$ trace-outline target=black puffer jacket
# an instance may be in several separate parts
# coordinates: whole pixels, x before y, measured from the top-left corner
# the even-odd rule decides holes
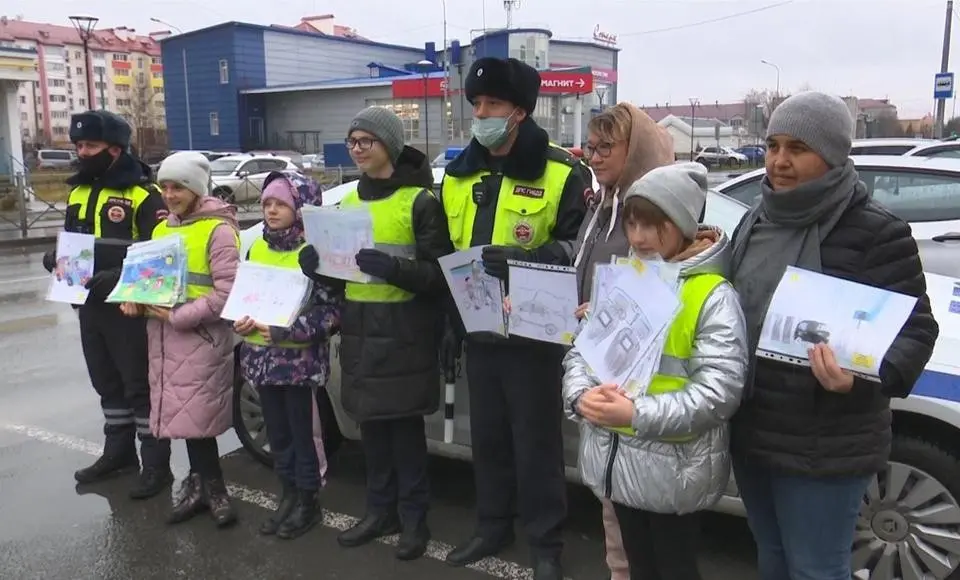
[[[753,389],[734,418],[732,447],[736,458],[759,463],[780,472],[815,477],[855,476],[873,474],[885,468],[891,445],[891,415],[889,397],[907,397],[930,358],[939,330],[931,311],[917,245],[908,224],[890,214],[885,208],[868,199],[849,208],[821,245],[822,270],[825,274],[919,297],[916,307],[880,367],[881,386],[858,378],[849,394],[838,394],[827,391],[818,384],[810,369],[757,358]]]
[[[360,421],[432,414],[439,406],[441,384],[438,351],[442,330],[446,284],[436,259],[453,251],[443,207],[432,193],[433,176],[425,155],[407,146],[399,157],[394,175],[387,179],[373,179],[363,176],[358,183],[358,194],[361,200],[369,201],[389,197],[400,187],[415,186],[425,188],[415,200],[412,211],[412,223],[416,240],[416,260],[400,260],[396,275],[385,282],[417,295],[412,301],[397,303],[372,303],[345,301],[341,316],[341,393],[344,410],[355,420]]]

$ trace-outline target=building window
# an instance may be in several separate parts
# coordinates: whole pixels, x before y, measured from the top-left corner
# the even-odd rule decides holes
[[[422,139],[420,128],[420,114],[422,102],[415,100],[401,100],[367,100],[368,106],[379,106],[384,107],[394,112],[401,120],[404,130],[404,137],[406,141]]]
[[[212,111],[209,116],[210,126],[210,136],[219,136],[219,122],[218,113]]]
[[[161,57],[152,57],[151,60],[151,64],[156,65],[161,65],[162,61]]]
[[[76,59],[80,59],[81,57],[82,56],[80,51],[75,51],[74,54],[74,58]]]
[[[47,83],[48,87],[62,87],[66,86],[66,82],[64,79],[60,79],[48,78]]]
[[[84,98],[80,98],[78,101],[78,105],[81,107],[85,108],[87,106],[86,99]]]
[[[228,61],[225,59],[221,59],[219,62],[219,66],[220,84],[229,84],[229,70]]]
[[[128,61],[128,55],[126,54],[116,53],[114,54],[113,55],[113,60],[116,61],[121,61],[125,62]]]
[[[103,76],[106,72],[106,71],[105,67],[99,66],[95,67],[94,68],[94,73],[99,76]]]
[[[158,94],[164,94],[164,87],[160,86],[161,87],[155,87],[153,88],[154,94],[160,95]]]
[[[144,58],[142,57],[138,57],[137,61],[137,65],[140,69],[144,68]]]
[[[66,70],[65,65],[62,63],[55,62],[47,63],[47,70],[54,72],[62,72]]]
[[[129,77],[131,72],[127,69],[114,69],[114,75],[120,77]]]
[[[52,103],[65,103],[66,101],[66,96],[64,95],[55,95],[51,94],[50,96],[49,94],[49,101]]]
[[[27,100],[26,96],[25,95],[21,95],[20,98],[20,103],[22,104],[26,104]]]
[[[162,79],[163,75],[161,72],[153,72],[152,74],[152,78],[155,79]]]
[[[75,67],[75,72],[76,74],[81,75],[82,73],[83,72],[81,67]]]

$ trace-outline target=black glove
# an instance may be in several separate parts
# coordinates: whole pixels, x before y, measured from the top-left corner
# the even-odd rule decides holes
[[[482,260],[484,269],[487,274],[504,281],[507,280],[509,267],[506,260],[529,261],[534,261],[534,251],[528,251],[521,247],[495,246],[485,246],[482,251]]]
[[[298,255],[298,260],[302,273],[307,277],[315,282],[322,284],[328,287],[336,293],[343,292],[345,285],[345,280],[333,278],[319,274],[316,270],[319,268],[319,256],[315,248],[311,245],[307,245],[302,249]]]
[[[397,259],[379,250],[373,249],[361,249],[355,256],[356,262],[361,272],[380,279],[389,281],[395,277],[398,267]]]
[[[97,301],[104,301],[106,298],[119,282],[121,275],[120,269],[110,269],[101,271],[94,274],[85,284],[85,288],[89,290],[92,298]]]
[[[49,250],[44,253],[42,261],[43,266],[47,271],[52,273],[56,266],[57,256],[55,248],[54,250]]]
[[[443,336],[440,347],[440,359],[446,382],[455,382],[456,379],[458,362],[462,354],[462,338],[455,331],[451,324],[447,324]]]

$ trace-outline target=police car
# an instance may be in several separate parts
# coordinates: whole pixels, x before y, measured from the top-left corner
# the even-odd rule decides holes
[[[864,500],[853,548],[854,570],[866,569],[872,579],[949,579],[960,567],[960,358],[960,288],[954,290],[952,278],[960,278],[960,263],[956,253],[960,245],[960,162],[940,159],[871,156],[854,159],[872,195],[911,223],[922,252],[933,310],[942,330],[930,364],[909,398],[892,401],[894,437],[893,452],[888,468],[874,479]],[[728,181],[708,195],[705,222],[717,225],[731,233],[759,191],[762,168]],[[342,412],[339,389],[339,339],[334,339],[331,377],[326,389],[318,392],[318,403],[329,453],[344,439],[359,439],[359,426]],[[428,444],[433,453],[470,461],[470,422],[466,407],[456,402],[468,400],[466,377],[461,372],[457,381],[453,443],[443,443],[444,423],[442,410],[427,419]],[[235,393],[235,428],[244,447],[263,463],[270,462],[256,391],[238,378]],[[571,422],[564,422],[564,444],[568,478],[577,481],[578,428]],[[739,516],[745,514],[732,478],[725,496],[714,509]],[[348,183],[324,192],[324,205],[334,205],[355,185]],[[260,235],[260,224],[241,233],[245,249]],[[436,182],[442,179],[443,169],[435,170]]]

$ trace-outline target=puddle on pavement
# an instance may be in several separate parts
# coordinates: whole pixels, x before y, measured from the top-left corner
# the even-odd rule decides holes
[[[18,318],[10,320],[0,321],[0,334],[7,334],[54,328],[60,324],[60,316],[54,313],[35,316]]]
[[[25,291],[20,291],[0,292],[0,304],[7,303],[32,302],[40,300],[44,298],[44,294],[37,290],[29,290]]]

